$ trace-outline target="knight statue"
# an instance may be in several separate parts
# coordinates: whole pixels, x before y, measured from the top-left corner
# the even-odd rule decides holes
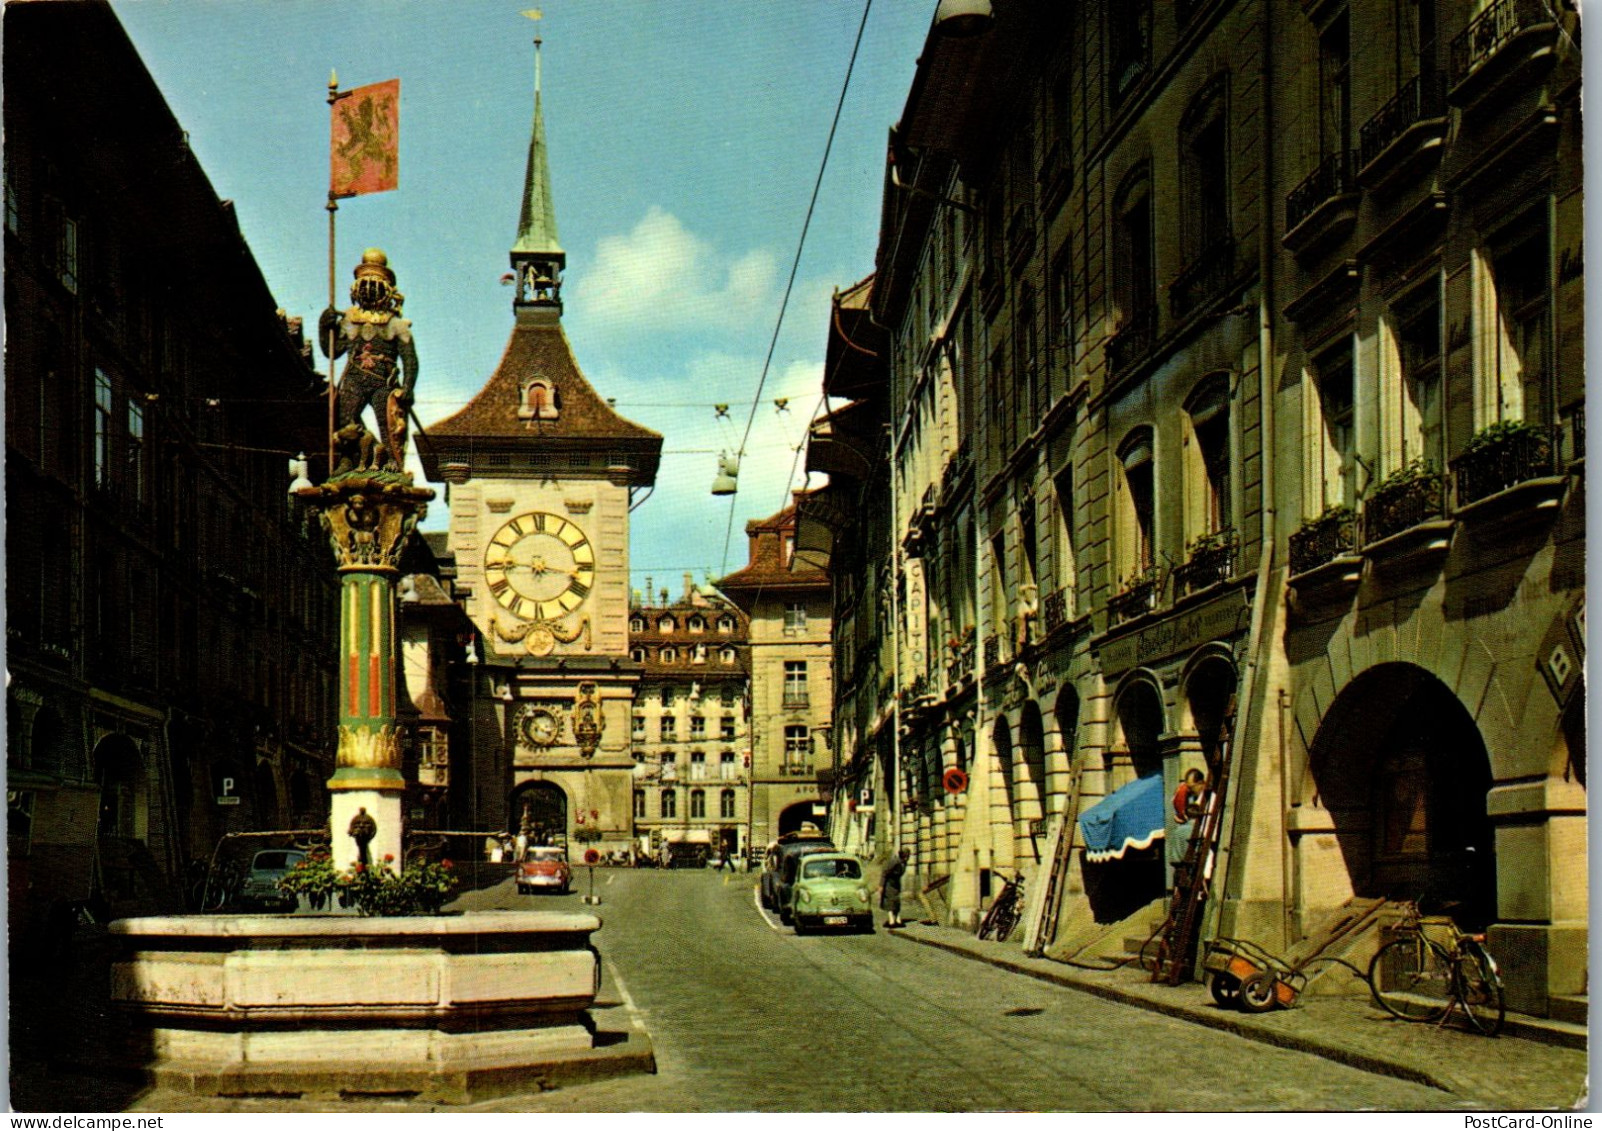
[[[330,306],[320,318],[319,341],[326,356],[332,339],[334,358],[349,353],[338,384],[335,439],[339,454],[336,471],[404,469],[407,440],[407,421],[419,367],[409,321],[400,315],[404,297],[395,287],[395,276],[382,249],[369,248],[356,268],[350,294],[355,305],[342,312]],[[361,416],[370,407],[378,423],[380,443],[376,445]]]

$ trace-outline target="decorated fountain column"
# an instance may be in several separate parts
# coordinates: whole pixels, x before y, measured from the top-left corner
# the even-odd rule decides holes
[[[331,475],[325,482],[296,492],[319,516],[335,554],[342,580],[339,637],[339,709],[336,769],[327,785],[331,795],[330,842],[335,865],[345,868],[354,862],[398,868],[402,856],[403,806],[402,742],[396,717],[397,649],[397,584],[401,553],[435,492],[417,487],[404,467],[407,441],[406,423],[418,366],[409,322],[400,317],[401,298],[382,250],[368,249],[355,271],[351,309],[325,311],[318,334],[329,358],[350,354],[338,386],[337,414],[332,410]],[[375,438],[362,419],[368,408],[377,418],[379,436]]]

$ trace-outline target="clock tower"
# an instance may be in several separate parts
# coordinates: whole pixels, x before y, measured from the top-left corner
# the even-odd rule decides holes
[[[655,484],[662,437],[618,415],[590,384],[575,361],[561,321],[565,254],[558,241],[541,104],[540,39],[536,38],[533,122],[517,237],[510,251],[514,323],[499,366],[464,409],[428,427],[417,443],[429,479],[446,483],[449,512],[448,546],[457,564],[457,591],[481,638],[474,712],[475,827],[527,836],[528,843],[566,838],[576,858],[580,848],[627,849],[633,833],[632,705],[641,667],[628,658],[629,513],[637,492]]]

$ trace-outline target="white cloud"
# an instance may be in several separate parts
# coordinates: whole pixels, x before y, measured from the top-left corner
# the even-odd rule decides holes
[[[628,234],[605,236],[598,242],[594,263],[575,281],[573,300],[587,320],[616,329],[651,331],[689,326],[728,328],[742,326],[759,316],[771,317],[778,267],[772,252],[756,248],[730,260],[708,241],[688,230],[677,217],[654,205]]]

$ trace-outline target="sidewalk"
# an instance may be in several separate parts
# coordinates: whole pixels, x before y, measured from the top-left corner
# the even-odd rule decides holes
[[[908,927],[890,933],[906,941],[934,947],[1018,973],[1280,1047],[1305,1052],[1366,1071],[1392,1076],[1441,1089],[1443,1109],[1455,1101],[1494,1110],[1571,1110],[1583,1106],[1588,1096],[1588,1058],[1583,1027],[1509,1014],[1502,1034],[1493,1039],[1455,1028],[1456,1018],[1446,1028],[1395,1021],[1364,996],[1303,995],[1296,1008],[1251,1014],[1217,1005],[1203,983],[1189,983],[1174,987],[1151,984],[1148,973],[1133,965],[1110,971],[1084,969],[1049,959],[1025,957],[1019,942],[981,941],[966,931],[911,922]]]

